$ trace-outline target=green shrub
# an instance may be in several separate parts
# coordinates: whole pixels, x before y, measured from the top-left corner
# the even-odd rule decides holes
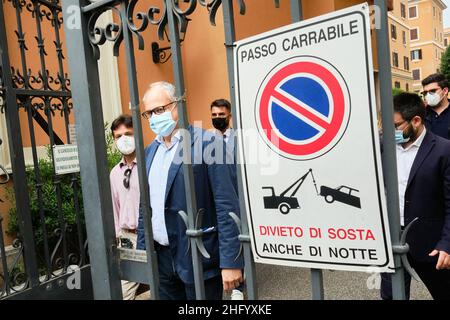
[[[441,60],[440,69],[441,73],[445,75],[448,78],[446,79],[450,79],[450,47],[448,47],[442,56]]]
[[[29,196],[30,198],[30,207],[34,232],[34,237],[41,268],[44,264],[44,238],[42,222],[40,218],[40,210],[43,209],[50,253],[57,246],[58,236],[54,231],[60,227],[60,213],[64,218],[68,232],[66,232],[68,247],[74,249],[68,252],[79,252],[77,234],[77,219],[74,200],[78,199],[83,238],[86,240],[83,204],[80,176],[79,174],[71,174],[54,177],[54,168],[51,159],[51,149],[48,145],[47,150],[48,155],[47,159],[40,159],[38,164],[42,186],[41,189],[41,201],[36,187],[37,179],[34,167],[27,169],[26,176]],[[109,170],[121,160],[121,154],[114,147],[114,142],[108,130],[108,125],[106,122],[105,127],[105,132],[107,148],[107,157]],[[15,205],[13,205],[9,212],[9,223],[6,231],[10,236],[21,238],[18,222],[17,211]],[[61,197],[61,213],[58,207],[57,194],[55,181],[59,181]],[[13,189],[7,190],[7,198],[12,204],[15,204]],[[78,186],[74,189],[74,182]]]
[[[399,94],[405,92],[405,91],[399,88],[393,88],[392,91],[392,93],[394,97]]]

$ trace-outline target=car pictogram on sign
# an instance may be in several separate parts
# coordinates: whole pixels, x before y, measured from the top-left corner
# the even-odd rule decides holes
[[[321,187],[320,195],[324,197],[326,202],[330,204],[336,201],[358,208],[361,208],[361,203],[360,198],[354,195],[354,193],[358,193],[359,190],[346,186],[341,186],[335,189],[325,186]]]

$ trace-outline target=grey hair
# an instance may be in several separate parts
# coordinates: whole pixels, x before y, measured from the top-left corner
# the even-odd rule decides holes
[[[170,99],[174,101],[177,100],[176,95],[176,90],[174,85],[168,82],[162,81],[158,81],[160,82],[155,82],[151,84],[145,93],[143,99],[142,99],[144,103],[146,100],[150,91],[155,88],[160,87],[167,93]]]

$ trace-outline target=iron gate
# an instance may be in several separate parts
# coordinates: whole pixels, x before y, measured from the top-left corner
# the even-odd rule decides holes
[[[62,10],[59,0],[1,0],[0,6],[0,110],[6,119],[7,137],[0,137],[8,140],[11,162],[10,168],[13,185],[9,194],[14,207],[7,212],[0,212],[0,299],[68,299],[73,298],[92,299],[92,291],[81,195],[79,173],[61,176],[55,174],[52,146],[73,143],[70,128],[73,122],[70,81],[66,72],[64,50],[62,42]],[[7,227],[16,237],[11,246],[5,247],[3,232]],[[11,220],[9,226],[1,224],[7,215]],[[68,284],[74,276],[73,286]]]
[[[230,91],[233,109],[235,105],[233,59],[233,47],[235,40],[235,30],[233,0],[161,0],[162,7],[151,6],[144,12],[136,12],[137,0],[63,0],[63,10],[73,88],[73,100],[77,121],[81,174],[82,181],[90,181],[83,185],[83,191],[91,258],[92,277],[95,299],[121,299],[120,279],[150,284],[153,299],[158,299],[158,276],[155,252],[153,248],[150,203],[144,160],[144,149],[141,126],[134,46],[136,41],[139,50],[144,50],[145,42],[142,33],[152,24],[157,26],[158,37],[162,40],[167,30],[170,43],[177,96],[182,96],[185,90],[180,45],[180,35],[185,33],[190,16],[200,4],[208,9],[210,20],[214,26],[217,12],[222,6],[225,35]],[[118,56],[121,44],[125,46],[130,104],[134,123],[141,201],[144,211],[147,263],[119,260],[111,214],[112,210],[104,143],[104,136],[101,131],[103,120],[100,95],[97,61],[100,55],[99,47],[108,41],[114,44],[114,55]],[[384,133],[393,136],[394,130],[390,120],[392,113],[392,95],[390,85],[390,66],[386,0],[375,0],[380,12],[380,26],[377,30],[378,49]],[[196,226],[197,211],[193,183],[192,166],[185,163],[184,168],[188,214],[187,233],[190,239],[197,299],[205,299],[201,257],[198,246],[202,233]],[[404,291],[400,258],[401,254],[398,206],[398,193],[394,174],[389,174],[386,180],[391,236],[394,245],[398,250],[395,256],[396,274],[394,278],[394,298],[404,298]],[[245,261],[245,270],[249,299],[258,299],[256,280],[244,203],[241,198],[241,219],[238,223]],[[383,154],[385,172],[396,173],[395,145],[388,143]],[[323,279],[321,270],[312,270],[313,299],[324,299]],[[290,0],[292,22],[302,20],[301,0]],[[180,127],[185,129],[188,125],[186,103],[182,101],[179,105]],[[102,26],[97,24],[99,17],[106,12],[113,12],[116,21]],[[245,14],[245,0],[236,0],[240,13]],[[238,169],[239,191],[242,195],[242,180]],[[280,6],[280,0],[273,0],[274,6]],[[239,128],[235,118],[234,128]],[[81,106],[91,106],[87,110]]]

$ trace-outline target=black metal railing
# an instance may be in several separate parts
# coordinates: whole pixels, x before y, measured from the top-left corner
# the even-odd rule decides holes
[[[70,265],[84,266],[88,264],[87,246],[83,209],[80,178],[78,173],[61,176],[55,174],[52,146],[71,143],[70,130],[72,104],[69,78],[65,70],[64,48],[61,40],[62,24],[62,9],[59,0],[0,0],[0,50],[2,57],[0,67],[0,93],[3,103],[0,107],[0,112],[6,114],[11,152],[21,156],[12,159],[14,190],[9,191],[12,208],[7,212],[1,213],[4,218],[8,214],[10,222],[8,226],[0,224],[0,282],[0,298],[33,288],[62,275],[66,274]],[[8,259],[3,236],[4,229],[17,238],[10,249],[16,257]],[[23,145],[27,145],[31,152],[32,166],[25,167]],[[19,63],[11,66],[10,59],[13,55],[19,58]],[[9,16],[7,25],[4,16],[6,9],[10,12],[14,12],[14,16]],[[10,39],[8,48],[7,38],[16,37],[16,44]],[[42,147],[47,147],[47,154],[42,156]],[[44,139],[38,128],[42,129],[48,139]],[[27,132],[29,137],[23,136],[17,132]],[[16,121],[25,118],[25,122]]]

